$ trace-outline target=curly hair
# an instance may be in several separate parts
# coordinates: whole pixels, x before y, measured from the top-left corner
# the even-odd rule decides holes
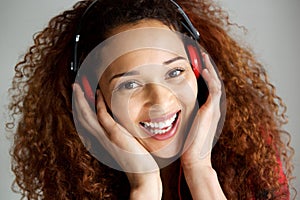
[[[34,44],[15,67],[15,74],[10,91],[11,96],[10,113],[12,121],[7,123],[8,129],[14,131],[14,143],[11,152],[13,158],[12,169],[16,177],[13,185],[19,188],[14,190],[21,192],[23,198],[34,199],[111,199],[128,197],[130,188],[125,174],[107,167],[92,156],[82,143],[74,126],[72,110],[72,84],[75,76],[69,72],[69,67],[72,57],[74,33],[83,13],[92,1],[85,0],[75,4],[73,8],[53,18],[45,29],[34,36]],[[281,98],[276,95],[275,88],[269,81],[263,66],[256,59],[251,49],[233,39],[229,33],[236,25],[231,23],[227,14],[220,6],[209,0],[178,0],[177,2],[182,6],[201,35],[200,44],[207,50],[217,66],[225,86],[226,94],[227,111],[224,127],[219,139],[212,152],[212,164],[218,175],[220,183],[227,199],[280,199],[289,197],[288,183],[292,178],[293,166],[290,162],[294,152],[290,144],[290,134],[281,128],[287,121],[285,115],[286,107]],[[181,29],[178,20],[179,16],[168,1],[158,0],[123,1],[112,0],[108,1],[99,1],[84,24],[79,52],[81,61],[94,46],[105,39],[109,34],[109,30],[123,24],[134,23],[145,18],[157,19],[168,25]],[[286,179],[281,175],[283,168]],[[287,140],[283,140],[283,135]]]

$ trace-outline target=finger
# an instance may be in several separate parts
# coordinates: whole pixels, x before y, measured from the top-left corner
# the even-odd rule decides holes
[[[213,66],[207,54],[203,53],[203,56],[206,64],[206,68],[202,70],[202,76],[206,82],[209,90],[209,94],[210,96],[212,95],[216,97],[222,96],[221,95],[221,91],[222,87],[221,82],[218,75],[217,74],[216,70]]]
[[[84,94],[78,84],[74,84],[75,106],[78,117],[77,117],[84,127],[89,131],[98,139],[100,143],[109,149],[111,149],[110,142],[116,142],[116,138],[112,140],[111,135],[119,134],[123,131],[107,112],[105,104],[103,100],[103,97],[101,93],[97,92],[97,114],[93,112],[85,98]],[[127,146],[122,143],[118,142],[119,146]],[[127,142],[124,139],[123,142]]]
[[[139,146],[141,146],[133,136],[122,126],[116,122],[113,118],[107,111],[106,105],[104,101],[103,95],[101,91],[102,90],[97,90],[97,116],[100,123],[105,130],[105,132],[110,141],[112,142],[121,148],[130,149],[128,146],[131,144],[138,143]]]
[[[211,74],[213,79],[218,80],[220,83],[219,77],[215,68],[210,59],[209,55],[205,53],[202,54],[205,62],[205,65],[208,70]]]
[[[107,111],[107,108],[105,103],[104,100],[102,92],[98,88],[97,93],[97,105],[96,103],[97,111],[97,116],[100,123],[106,131],[107,136],[110,137],[117,132],[121,132],[122,131],[119,124],[117,123]]]
[[[97,104],[96,102],[97,115],[98,119],[102,125],[103,125],[105,129],[109,129],[117,125],[117,124],[110,114],[107,112],[107,108],[101,90],[98,89],[97,92]]]
[[[97,119],[96,115],[92,110],[89,105],[80,86],[76,83],[74,85],[73,83],[74,99],[74,108],[75,108],[74,112],[76,112],[76,118],[82,125],[82,126],[95,136],[97,136],[103,131]]]
[[[88,121],[85,119],[89,118],[89,114],[88,110],[89,108],[88,104],[85,99],[84,94],[80,87],[76,82],[74,85],[73,83],[73,88],[74,102],[75,108],[74,112],[76,112],[76,113],[79,118],[80,122]]]
[[[204,79],[206,82],[209,92],[208,98],[207,99],[204,105],[202,106],[203,108],[208,106],[211,102],[214,102],[215,105],[219,103],[220,101],[222,90],[221,92],[221,87],[217,81],[213,79],[211,73],[206,69],[204,69],[202,73],[202,75]]]

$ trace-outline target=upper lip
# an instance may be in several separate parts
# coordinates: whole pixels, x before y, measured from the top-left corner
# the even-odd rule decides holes
[[[174,116],[174,115],[180,111],[179,109],[178,111],[170,113],[166,115],[160,117],[148,119],[144,121],[141,121],[141,123],[149,122],[154,123],[164,122],[164,121],[168,120]]]

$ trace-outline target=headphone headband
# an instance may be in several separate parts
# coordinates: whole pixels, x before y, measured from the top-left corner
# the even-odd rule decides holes
[[[187,15],[184,11],[174,0],[170,0],[171,4],[172,2],[174,6],[175,5],[178,11],[181,15],[183,17],[184,21],[181,21],[181,23],[189,33],[190,33],[194,40],[198,41],[200,38],[200,34],[194,26]]]
[[[72,72],[76,75],[79,69],[78,62],[78,46],[80,39],[80,34],[82,27],[82,25],[86,16],[94,6],[99,0],[94,0],[86,9],[81,17],[78,25],[76,31],[74,41],[73,55],[73,59],[70,65],[70,68]],[[195,41],[198,41],[200,37],[200,35],[196,28],[194,27],[189,18],[184,11],[174,0],[170,0],[170,1],[177,9],[177,10],[181,15],[183,19],[184,20],[180,22],[183,26],[185,28]]]

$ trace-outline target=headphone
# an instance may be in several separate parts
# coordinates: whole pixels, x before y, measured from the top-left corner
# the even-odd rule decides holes
[[[196,28],[195,28],[187,15],[184,11],[174,0],[169,0],[176,8],[182,17],[183,20],[180,21],[181,24],[190,36],[191,36],[192,40],[187,37],[183,37],[183,41],[186,52],[193,71],[197,79],[199,79],[201,73],[203,68],[205,68],[204,62],[198,42],[200,38],[200,35]],[[86,9],[80,19],[76,31],[74,40],[73,51],[73,58],[70,64],[70,69],[76,76],[80,76],[79,80],[85,95],[87,99],[91,105],[95,105],[95,94],[90,84],[90,82],[85,74],[78,74],[79,67],[78,62],[78,47],[80,40],[82,25],[87,15],[94,6],[99,0],[94,0]]]

